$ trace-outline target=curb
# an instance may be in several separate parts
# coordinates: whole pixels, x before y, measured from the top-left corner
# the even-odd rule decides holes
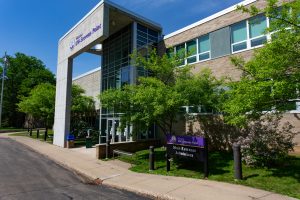
[[[174,200],[176,199],[172,198],[159,194],[156,194],[152,192],[142,190],[138,190],[134,188],[130,187],[122,186],[118,186],[114,184],[109,183],[105,183],[106,179],[101,180],[101,179],[97,177],[93,177],[75,168],[70,166],[66,163],[58,161],[36,150],[30,146],[16,140],[12,137],[5,137],[11,139],[25,146],[29,149],[38,154],[52,161],[67,170],[72,172],[73,173],[85,184],[98,185],[102,185],[117,189],[122,190],[128,191],[136,194],[139,195],[153,199],[160,200]],[[17,137],[21,137],[23,136],[19,136]],[[41,142],[43,141],[38,141]]]

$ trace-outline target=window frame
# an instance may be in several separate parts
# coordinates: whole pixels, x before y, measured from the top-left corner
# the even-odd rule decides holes
[[[251,43],[253,40],[261,38],[266,37],[266,42],[270,42],[272,33],[263,34],[252,38],[250,36],[250,24],[249,22],[256,17],[259,17],[261,14],[258,15],[242,21],[247,21],[246,22],[247,36],[246,40],[241,41],[239,42],[233,43],[232,34],[232,28],[231,31],[231,54],[234,54],[249,50],[262,47],[264,44],[257,45],[252,47],[251,44]],[[234,45],[245,43],[246,41],[246,48],[242,49],[243,50],[234,51]],[[270,24],[269,19],[268,17],[264,15],[264,16],[266,20],[266,29],[269,28]],[[241,22],[243,22],[241,21],[231,25],[229,26],[231,27]]]

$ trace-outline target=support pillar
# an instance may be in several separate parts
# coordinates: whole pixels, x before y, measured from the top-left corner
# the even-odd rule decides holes
[[[72,77],[72,73],[73,59],[69,58],[62,61],[58,63],[57,70],[56,94],[55,112],[54,127],[54,137],[53,144],[62,147],[66,147],[66,137],[68,133],[69,135],[70,125],[71,103],[71,99]]]

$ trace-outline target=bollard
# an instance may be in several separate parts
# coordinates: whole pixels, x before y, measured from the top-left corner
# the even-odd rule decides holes
[[[242,180],[242,169],[241,152],[241,148],[239,144],[235,143],[233,145],[234,162],[234,171],[235,179],[238,180]]]
[[[204,178],[207,179],[209,174],[208,163],[208,142],[207,138],[204,138],[204,163],[203,161],[204,167],[203,165],[204,171]]]
[[[44,141],[47,141],[48,133],[48,129],[46,127],[44,135]]]
[[[39,129],[37,129],[37,133],[36,138],[39,138]]]
[[[168,154],[166,154],[166,162],[167,172],[171,171],[170,170],[170,158]]]
[[[30,128],[30,138],[32,135],[32,128]]]
[[[30,132],[29,125],[27,128],[27,132]]]
[[[110,143],[109,139],[106,143],[106,158],[107,160],[110,156]]]
[[[154,148],[155,147],[151,146],[149,148],[150,153],[149,151],[149,171],[155,170],[154,169],[155,157]]]

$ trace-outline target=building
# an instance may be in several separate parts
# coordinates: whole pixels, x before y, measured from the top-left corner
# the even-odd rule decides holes
[[[93,97],[93,98],[95,102],[95,106],[97,111],[100,110],[100,104],[97,96],[99,95],[101,86],[101,68],[99,67],[78,76],[72,79],[72,84],[74,84],[78,85],[83,89],[85,90],[85,95]]]
[[[162,29],[160,25],[145,18],[129,11],[107,0],[103,0],[67,33],[60,39],[59,46],[57,81],[57,89],[54,131],[55,131],[54,144],[61,146],[65,146],[65,138],[69,130],[70,116],[70,92],[72,65],[72,59],[83,52],[89,52],[102,56],[101,83],[101,91],[111,88],[120,87],[124,84],[135,84],[138,77],[148,74],[143,68],[132,67],[129,55],[134,49],[145,53],[152,48],[158,48],[158,52],[164,52],[171,47],[175,47],[174,51],[178,52],[187,51],[191,49],[198,49],[185,60],[185,64],[195,64],[194,73],[198,72],[204,67],[209,67],[216,77],[229,76],[235,80],[239,79],[241,72],[234,67],[230,62],[229,56],[234,54],[244,57],[246,60],[251,58],[253,53],[253,49],[262,47],[264,42],[270,39],[270,35],[266,35],[262,32],[269,24],[269,19],[262,15],[251,17],[247,14],[236,11],[236,5],[215,14],[188,26],[162,37]],[[117,131],[120,124],[120,114],[110,111],[102,110],[100,118],[101,130],[101,134],[107,141],[111,135],[112,142],[131,141],[132,125],[126,125],[124,134]],[[295,109],[285,114],[284,120],[292,122],[296,129],[300,130],[300,125],[299,120],[300,114],[300,104],[295,104]],[[261,8],[266,5],[266,1],[262,0],[245,0],[238,5],[250,6],[254,5]],[[149,132],[137,135],[137,139],[146,139],[155,137],[156,132],[155,128]],[[297,141],[300,141],[300,136],[297,136]],[[252,20],[256,20],[256,23],[251,23]]]

